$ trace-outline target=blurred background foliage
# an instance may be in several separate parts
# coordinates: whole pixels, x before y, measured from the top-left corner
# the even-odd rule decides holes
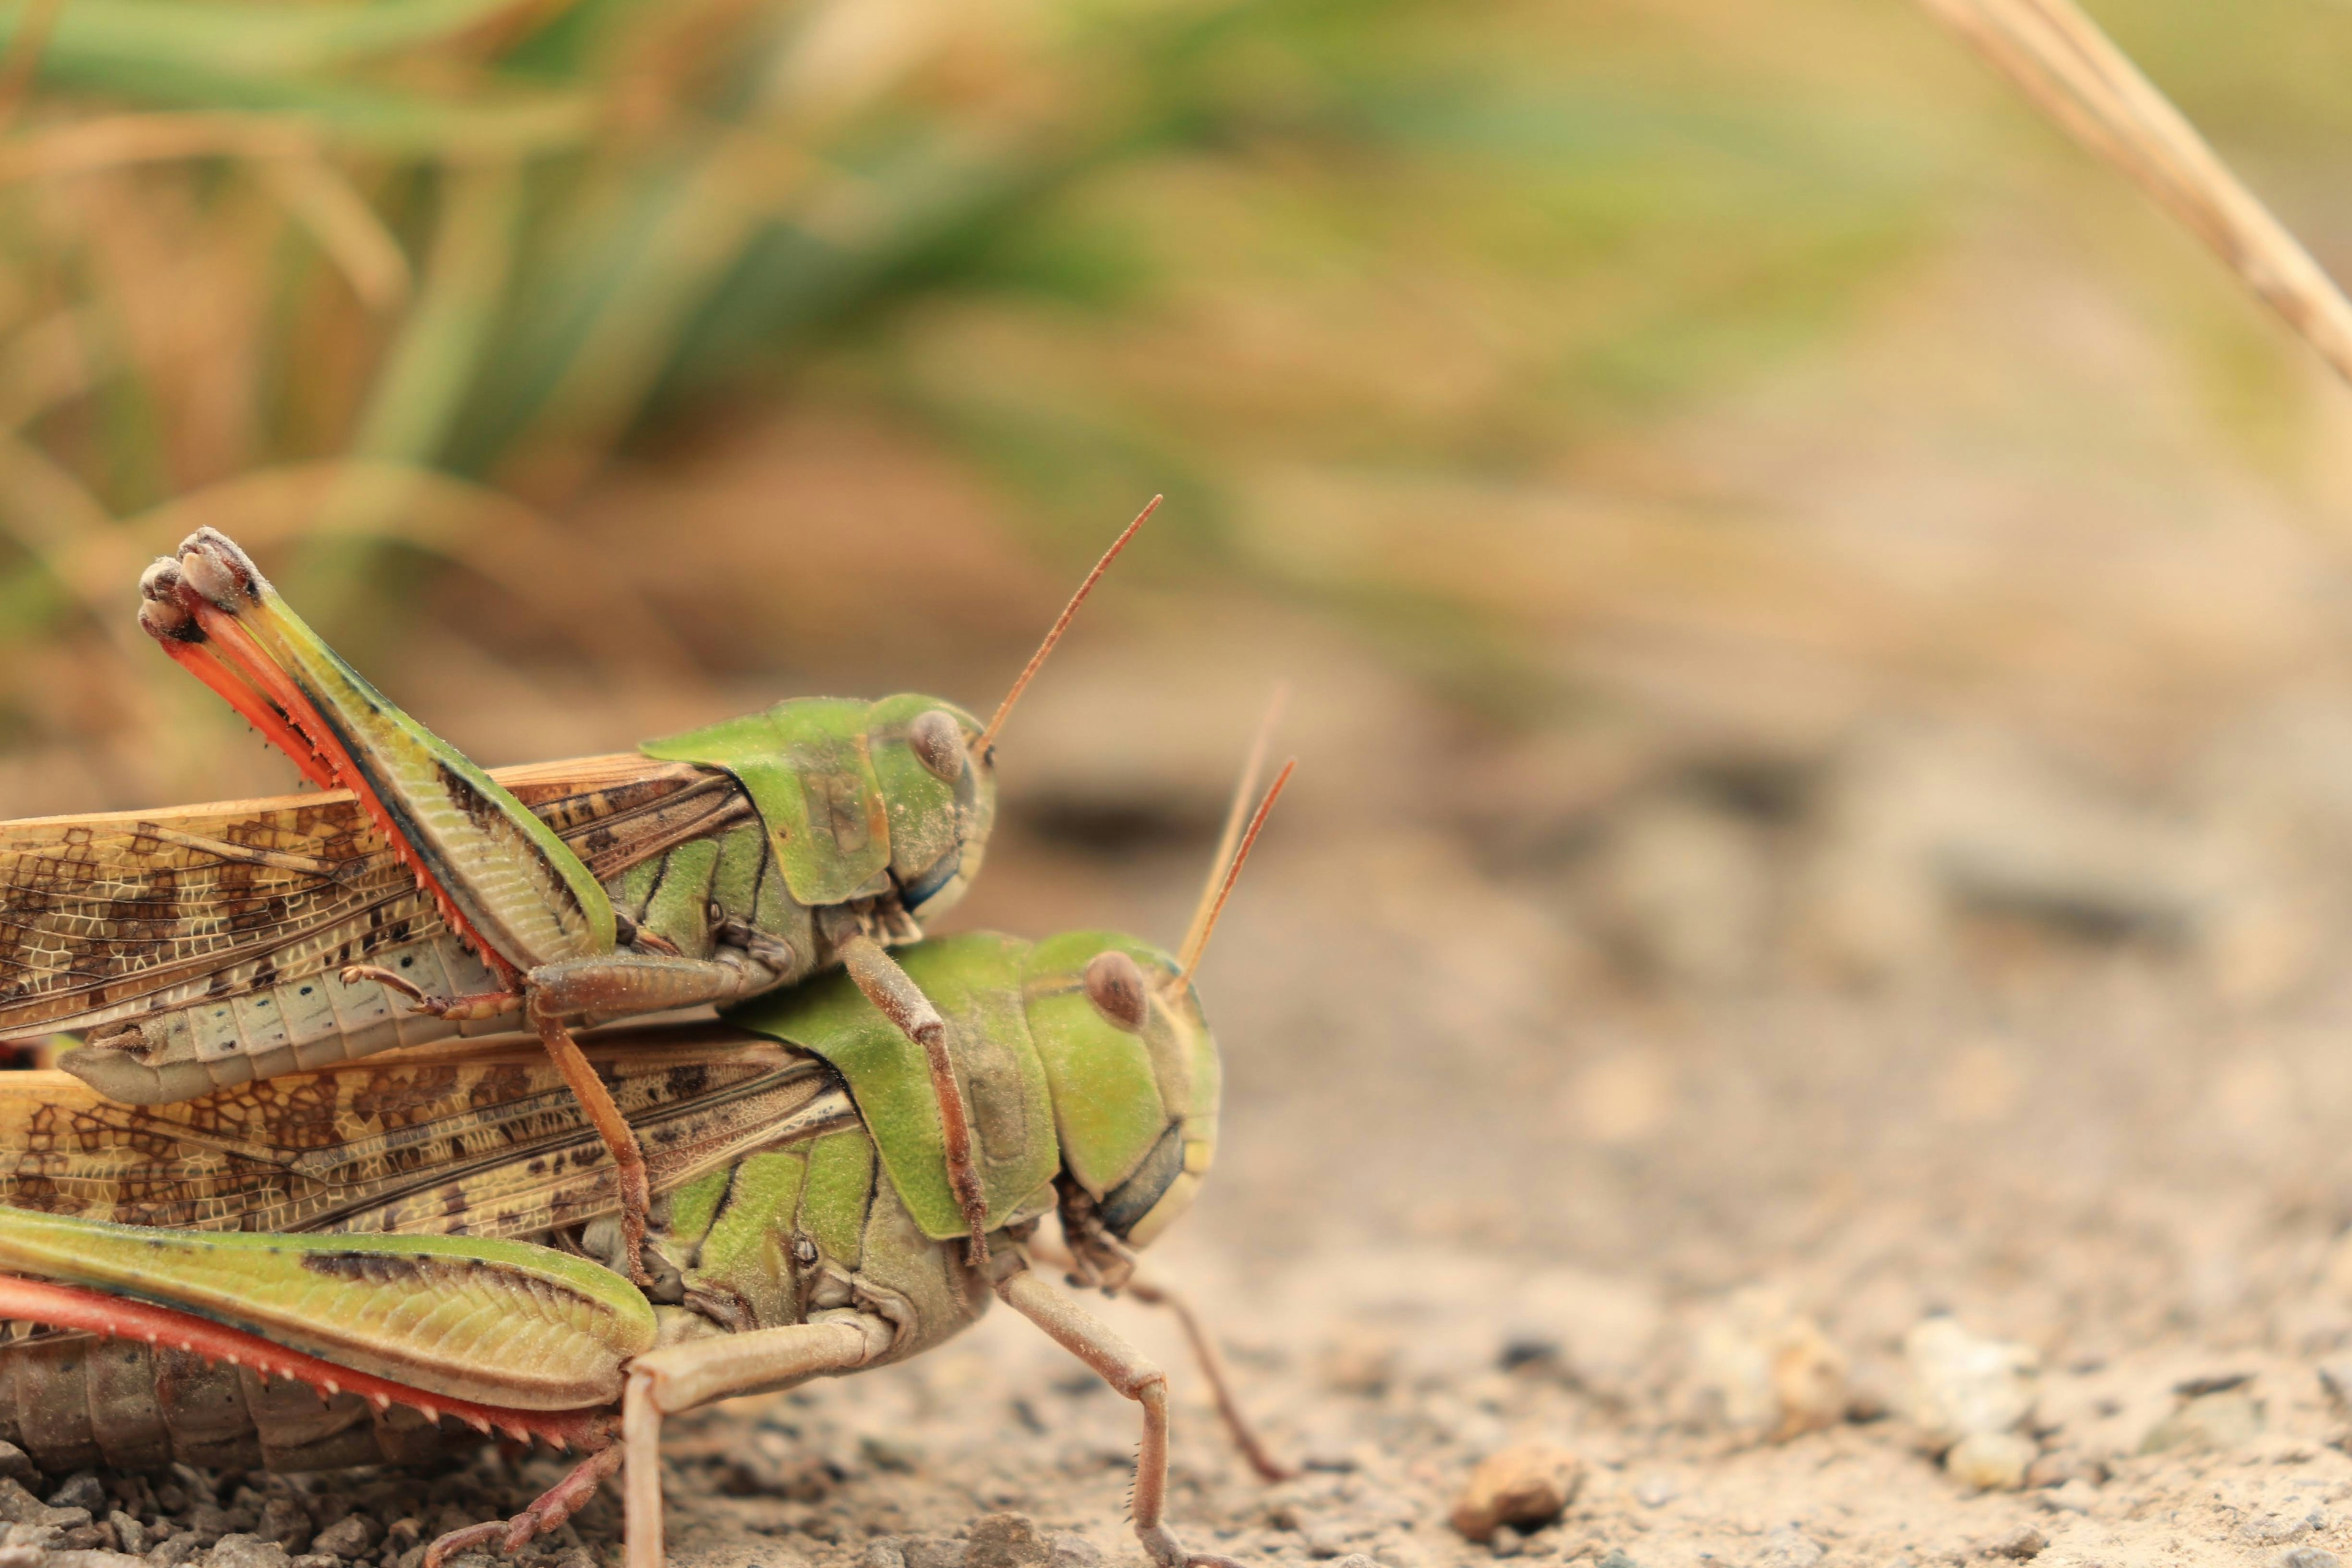
[[[1205,801],[1274,668],[1299,668],[1330,820],[1362,826],[1362,780],[1396,775],[1383,812],[1446,826],[1496,862],[1587,866],[1625,802],[1699,793],[1776,845],[1892,715],[2021,733],[2129,796],[2273,698],[2345,683],[2346,400],[2205,258],[1895,0],[1598,0],[1577,5],[1339,0],[15,0],[0,18],[0,797],[11,816],[279,788],[287,777],[133,630],[131,587],[145,560],[201,521],[245,540],[317,623],[401,698],[490,762],[604,747],[809,685],[935,682],[982,704],[1087,553],[1153,490],[1172,503],[1093,639],[1123,687],[1071,677],[1033,740],[1041,790],[1078,818],[1170,776]],[[2339,272],[2352,251],[2339,172],[2352,150],[2352,8],[2295,0],[2122,0],[2099,15]]]

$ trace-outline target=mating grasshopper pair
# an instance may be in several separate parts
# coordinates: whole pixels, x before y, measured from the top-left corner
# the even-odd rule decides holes
[[[5,899],[0,1037],[67,1027],[90,1031],[56,1073],[0,1082],[0,1315],[115,1339],[38,1338],[0,1351],[0,1425],[45,1464],[259,1461],[293,1468],[412,1457],[444,1418],[587,1447],[588,1458],[523,1516],[443,1537],[429,1558],[496,1538],[511,1549],[566,1517],[623,1463],[632,1568],[660,1563],[659,1419],[698,1403],[903,1359],[955,1332],[1000,1296],[1143,1407],[1134,1527],[1163,1568],[1196,1563],[1162,1522],[1168,1412],[1164,1376],[1028,1267],[1037,1223],[1055,1211],[1081,1279],[1130,1286],[1134,1254],[1188,1205],[1214,1153],[1219,1061],[1190,979],[1280,778],[1243,835],[1239,806],[1181,955],[1104,932],[920,942],[916,920],[951,903],[978,868],[993,814],[993,735],[1110,556],[1099,563],[988,725],[930,698],[795,702],[612,759],[486,773],[397,710],[331,653],[228,541],[207,530],[147,574],[142,624],[333,795],[184,811],[0,826]],[[579,1042],[573,1024],[708,1004],[723,1006],[721,1026]],[[450,1043],[447,1035],[509,1029],[520,1016],[546,1055]],[[1260,1471],[1278,1474],[1242,1428],[1220,1382],[1220,1403]]]

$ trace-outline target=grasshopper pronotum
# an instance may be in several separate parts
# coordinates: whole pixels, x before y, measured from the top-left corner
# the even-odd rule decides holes
[[[520,1516],[445,1534],[425,1560],[495,1541],[509,1551],[569,1517],[604,1479],[622,1470],[630,1568],[662,1563],[659,1433],[663,1415],[721,1398],[886,1364],[940,1342],[1001,1298],[1139,1405],[1144,1422],[1132,1511],[1136,1533],[1160,1568],[1229,1568],[1231,1560],[1187,1552],[1164,1521],[1169,1401],[1165,1375],[1030,1267],[1036,1226],[1053,1211],[1080,1280],[1161,1300],[1165,1290],[1133,1279],[1135,1255],[1188,1207],[1215,1152],[1221,1065],[1190,977],[1287,767],[1215,877],[1179,955],[1109,932],[1076,931],[1034,943],[989,932],[922,942],[902,951],[905,972],[932,1004],[978,1126],[989,1252],[969,1250],[922,1052],[848,975],[837,972],[730,1008],[719,1025],[640,1031],[593,1042],[594,1062],[643,1148],[659,1209],[640,1247],[623,1233],[606,1172],[613,1152],[553,1067],[539,1053],[426,1047],[147,1108],[114,1104],[56,1072],[0,1079],[0,1316],[71,1331],[0,1345],[0,1432],[47,1466],[262,1463],[289,1470],[419,1458],[469,1426],[587,1449],[574,1471]],[[1208,1354],[1221,1407],[1260,1473],[1280,1475],[1243,1426]]]
[[[571,1024],[741,1000],[839,966],[925,1054],[950,1176],[976,1251],[985,1247],[979,1175],[939,1016],[887,952],[959,899],[982,862],[995,808],[993,742],[1020,695],[1102,573],[1158,503],[1154,500],[1097,564],[986,725],[954,705],[913,693],[869,702],[811,698],[642,746],[637,753],[486,772],[383,697],[302,623],[232,541],[205,529],[145,574],[141,622],[173,657],[217,691],[329,794],[0,826],[0,1039],[84,1031],[62,1065],[111,1099],[149,1105],[454,1034],[534,1029],[614,1152],[625,1228],[642,1236],[648,1194],[641,1151],[571,1034]]]

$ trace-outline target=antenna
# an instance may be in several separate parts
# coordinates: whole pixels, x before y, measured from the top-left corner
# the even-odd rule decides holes
[[[1196,914],[1194,924],[1200,929],[1197,941],[1188,940],[1185,950],[1179,955],[1180,970],[1173,985],[1178,989],[1189,984],[1229,897],[1272,808],[1287,784],[1297,765],[1296,757],[1286,761],[1259,805],[1212,900],[1204,904],[1204,917]]]
[[[1235,791],[1194,914],[1179,950],[1190,952],[1197,943],[1205,940],[1202,924],[1212,917],[1210,906],[1240,837],[1271,741],[1290,695],[1289,682],[1277,682],[1257,729]]]
[[[983,731],[972,742],[969,749],[973,755],[984,757],[1019,698],[1066,630],[1076,614],[1106,571],[1133,536],[1164,501],[1164,495],[1155,495],[1108,549],[1076,590],[995,710]]]

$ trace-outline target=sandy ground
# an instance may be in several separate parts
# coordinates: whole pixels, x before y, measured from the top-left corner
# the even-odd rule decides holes
[[[1652,1567],[1960,1562],[1989,1555],[2059,1563],[2326,1563],[2352,1521],[2352,1424],[2323,1377],[2352,1340],[2351,1069],[2338,1044],[2352,997],[2305,927],[2172,920],[2167,857],[2200,843],[2249,901],[2296,904],[2293,877],[2192,818],[2016,770],[1988,819],[2013,829],[2055,813],[2121,836],[2139,879],[2051,850],[2092,837],[1945,826],[1933,791],[1906,807],[1938,857],[1864,856],[1836,805],[1853,760],[1769,800],[1664,775],[1598,808],[1588,833],[1557,853],[1486,854],[1477,823],[1419,812],[1444,731],[1401,704],[1372,721],[1306,715],[1297,740],[1319,766],[1255,864],[1202,980],[1230,1065],[1225,1149],[1202,1203],[1152,1261],[1214,1317],[1249,1405],[1301,1477],[1265,1487],[1226,1444],[1172,1323],[1126,1301],[1102,1310],[1178,1375],[1174,1521],[1194,1546],[1266,1564],[1364,1553],[1391,1568],[1427,1568],[1513,1555]],[[960,1341],[908,1366],[678,1420],[668,1449],[678,1563],[919,1568],[1140,1560],[1124,1524],[1133,1412],[1020,1321],[1000,1310]],[[1042,931],[1071,912],[1164,936],[1181,928],[1243,718],[1193,727],[1182,705],[1224,702],[1214,683],[1133,715],[1141,732],[1184,738],[1137,761],[1174,780],[1155,811],[1111,812],[1120,770],[1051,738],[1124,668],[1117,651],[1078,658],[1034,720],[1037,746],[1006,773],[1010,817],[985,888],[959,922]],[[554,1472],[491,1461],[429,1482],[377,1483],[342,1539],[362,1559],[398,1563],[430,1531],[507,1505]],[[1564,1446],[1585,1468],[1558,1521],[1473,1545],[1445,1521],[1474,1464],[1526,1439]],[[1977,1425],[1922,1420],[1920,1325],[1948,1317],[1959,1391]],[[2011,1473],[1981,1491],[1937,1459],[1967,1430],[1991,1434]],[[222,1479],[212,1529],[257,1530],[272,1486]],[[547,1550],[614,1559],[618,1517],[608,1500]],[[341,1512],[341,1479],[276,1516],[289,1546]],[[1882,914],[1860,956],[1825,936],[1859,887]],[[1931,736],[1921,772],[1946,778],[1963,765]],[[1905,948],[1886,910],[1935,912]],[[248,1568],[255,1543],[234,1539],[211,1559]],[[1477,763],[1497,778],[1525,763],[1505,748]]]
[[[2240,668],[2112,618],[2147,595],[1962,606],[1918,664],[2001,647],[1928,694],[1864,621],[1844,647],[1748,615],[1738,573],[1668,594],[1564,645],[1587,701],[1542,723],[1504,723],[1396,673],[1380,647],[1275,599],[1163,587],[1107,602],[1038,688],[1004,744],[1004,828],[958,926],[1181,932],[1250,722],[1277,675],[1298,691],[1283,734],[1304,765],[1202,976],[1229,1069],[1224,1149],[1202,1202],[1152,1260],[1210,1313],[1273,1444],[1305,1473],[1268,1488],[1231,1450],[1171,1323],[1128,1302],[1102,1310],[1177,1375],[1174,1524],[1194,1546],[1266,1564],[1355,1555],[1419,1568],[1517,1555],[1628,1564],[2239,1563],[2322,1568],[2352,1546],[2352,1420],[2324,1375],[2352,1351],[2352,1061],[2340,1047],[2352,995],[2336,958],[2352,940],[2352,663],[2325,627],[2342,595],[2317,549],[2284,542],[2225,583],[2194,540],[2158,562],[2209,646],[2268,648]],[[621,551],[658,499],[681,542],[646,564],[647,592],[679,628],[716,628],[696,680],[514,658],[455,637],[406,651],[394,692],[486,762],[593,752],[799,690],[929,687],[985,707],[1061,587],[888,437],[824,425],[758,437],[708,478],[664,472],[576,523]],[[916,1364],[677,1421],[669,1447],[673,1559],[684,1568],[992,1568],[1141,1560],[1125,1524],[1134,1413],[1002,1310]],[[498,1461],[418,1480],[25,1478],[96,1517],[57,1546],[149,1544],[155,1563],[275,1568],[278,1552],[409,1568],[419,1538],[513,1506],[554,1472]],[[1557,1521],[1473,1544],[1446,1518],[1474,1466],[1525,1440],[1573,1452],[1580,1489]],[[607,1499],[546,1551],[616,1561],[618,1516]],[[70,806],[86,784],[26,763],[26,808]],[[1836,579],[1906,636],[1918,618],[1861,571]],[[854,510],[893,544],[853,551],[831,521]],[[1982,626],[2039,628],[2042,653],[1977,635]],[[815,614],[908,633],[861,643]],[[1443,530],[1398,527],[1443,568]],[[192,1529],[155,1547],[141,1532],[159,1516]]]

